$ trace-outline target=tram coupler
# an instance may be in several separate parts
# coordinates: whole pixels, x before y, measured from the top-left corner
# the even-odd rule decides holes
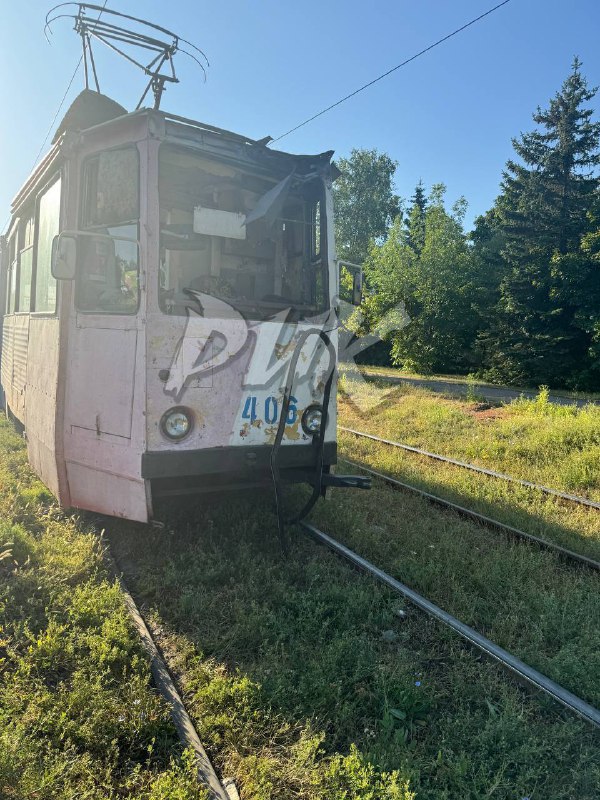
[[[353,475],[342,475],[330,473],[322,474],[321,483],[322,487],[347,488],[357,488],[365,490],[371,489],[371,479],[369,476]]]

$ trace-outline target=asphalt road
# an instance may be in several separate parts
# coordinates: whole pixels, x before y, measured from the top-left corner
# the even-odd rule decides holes
[[[402,383],[426,388],[436,392],[461,396],[466,396],[469,389],[467,382],[457,381],[446,381],[438,379],[387,376],[365,370],[361,370],[365,377],[375,378],[397,384]],[[529,390],[518,390],[507,387],[482,385],[475,383],[474,390],[476,394],[492,402],[509,402],[522,396],[533,400],[539,393]],[[599,401],[592,401],[550,394],[548,400],[553,403],[563,405],[574,405],[581,407],[591,402],[599,405]]]

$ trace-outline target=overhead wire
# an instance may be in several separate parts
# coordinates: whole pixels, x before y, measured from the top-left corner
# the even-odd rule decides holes
[[[278,141],[291,134],[350,99],[391,74],[460,33],[509,3],[511,0],[504,0],[492,8],[453,31],[385,72],[307,119],[272,140],[271,144]]]
[[[35,157],[30,173],[31,174],[35,168],[42,153],[46,145],[48,139],[54,129],[55,124],[62,109],[69,92],[83,61],[83,53],[82,53],[67,86],[67,87],[41,145]],[[7,218],[1,229],[3,232],[10,221],[11,216],[10,212]],[[98,18],[98,22],[107,4],[108,0],[104,0],[103,6]]]
[[[512,0],[504,0],[495,6],[461,26],[387,71],[338,100],[272,140],[271,143],[277,142],[291,134],[355,96],[381,80],[425,54],[493,13],[510,2]],[[35,167],[50,135],[83,60],[82,54],[71,77],[66,90],[51,123],[34,161],[32,172]],[[99,20],[108,0],[104,0],[98,19]],[[2,227],[3,231],[10,219],[10,215]]]

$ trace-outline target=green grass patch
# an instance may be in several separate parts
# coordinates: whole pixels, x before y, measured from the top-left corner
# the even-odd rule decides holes
[[[234,777],[244,800],[479,800],[485,796],[506,800],[596,800],[600,780],[597,736],[591,728],[544,696],[526,690],[451,632],[296,532],[288,560],[279,552],[270,496],[255,495],[172,503],[162,510],[165,531],[116,520],[79,519],[59,513],[25,465],[22,442],[2,423],[0,430],[0,508],[3,520],[0,546],[0,796],[54,798],[138,797],[159,800],[197,798],[189,755],[180,751],[164,705],[150,686],[147,663],[127,619],[117,587],[107,579],[93,525],[106,528],[116,554],[183,691],[185,702],[220,772]],[[370,493],[338,490],[314,512],[316,523],[577,694],[599,705],[600,606],[597,575],[561,564],[553,555],[525,546],[377,483]],[[341,449],[355,458],[372,458],[375,468],[400,471],[483,511],[595,555],[599,537],[590,513],[454,468],[444,467],[344,435]],[[423,436],[436,426],[437,436],[471,424],[472,408],[437,399],[416,425]],[[520,419],[564,420],[541,403],[515,412]]]
[[[2,417],[0,421],[0,687],[0,797],[45,800],[125,798],[200,800],[207,795],[199,789],[191,756],[181,750],[166,705],[151,686],[148,662],[129,620],[118,586],[106,577],[98,537],[54,507],[50,493],[32,476],[26,464],[23,444]]]
[[[349,373],[342,385],[346,392],[340,403],[340,424],[488,468],[600,501],[600,407],[590,404],[580,408],[549,403],[547,393],[543,390],[536,400],[521,399],[495,409],[440,396],[425,389],[403,386],[395,388],[376,382],[356,381]]]

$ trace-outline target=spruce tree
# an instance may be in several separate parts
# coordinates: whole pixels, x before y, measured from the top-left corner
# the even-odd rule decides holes
[[[599,163],[600,123],[592,121],[592,110],[584,106],[594,97],[596,89],[589,89],[580,69],[581,63],[575,58],[571,73],[546,110],[538,109],[533,118],[539,128],[512,141],[519,160],[509,160],[503,177],[502,192],[496,206],[504,239],[504,271],[497,314],[486,343],[495,377],[534,384],[577,385],[588,370],[592,341],[589,329],[581,325],[582,315],[597,314],[598,297],[582,297],[577,287],[587,281],[586,271],[598,269],[591,259],[571,257],[580,251],[582,240],[590,233],[592,224],[590,214],[598,194],[599,182],[593,171]]]
[[[406,229],[408,236],[408,243],[418,255],[421,253],[425,242],[425,214],[427,206],[427,199],[421,178],[415,188],[415,192],[411,199],[411,203],[406,218]]]

